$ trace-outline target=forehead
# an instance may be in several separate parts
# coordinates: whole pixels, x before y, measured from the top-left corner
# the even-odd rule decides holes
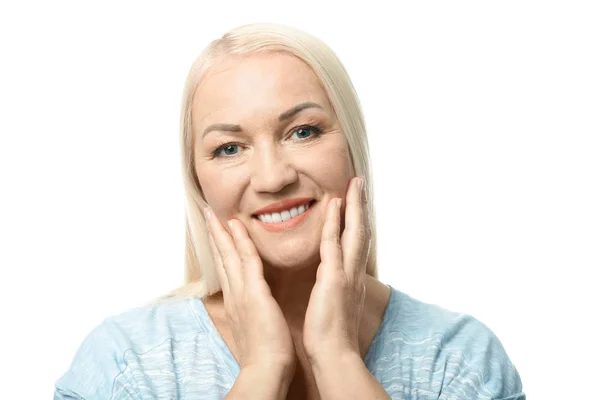
[[[196,89],[192,106],[192,119],[195,130],[213,123],[240,123],[241,121],[260,118],[275,120],[281,112],[303,102],[314,102],[322,106],[327,113],[331,113],[331,107],[325,91],[316,75],[308,65],[296,57],[285,53],[269,53],[267,54],[228,58],[219,61],[205,76]]]

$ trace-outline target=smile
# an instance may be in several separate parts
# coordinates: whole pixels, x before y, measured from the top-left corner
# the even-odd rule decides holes
[[[313,206],[317,201],[313,200],[304,205],[297,207],[292,207],[291,209],[279,212],[256,215],[253,215],[253,219],[260,225],[266,229],[266,230],[276,232],[290,229],[298,225],[305,220],[312,210]]]

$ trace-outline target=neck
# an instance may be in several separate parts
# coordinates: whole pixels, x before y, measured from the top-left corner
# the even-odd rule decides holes
[[[264,276],[271,290],[272,295],[279,305],[290,327],[294,331],[302,331],[305,316],[311,293],[316,281],[316,273],[320,262],[301,267],[288,269],[271,266],[265,263],[264,266]]]

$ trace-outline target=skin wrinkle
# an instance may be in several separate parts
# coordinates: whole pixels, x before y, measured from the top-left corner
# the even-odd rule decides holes
[[[302,110],[313,107],[323,109],[323,107],[318,104],[309,102],[305,102],[293,107],[293,108],[281,114],[277,119],[281,122],[291,118]],[[202,135],[203,140],[207,134],[213,131],[219,131],[242,132],[243,128],[239,125],[235,124],[219,123],[211,125],[205,129]]]
[[[355,175],[347,142],[326,93],[314,72],[301,60],[288,54],[245,56],[242,63],[239,57],[220,60],[196,88],[192,106],[192,126],[194,149],[194,162],[198,181],[207,202],[225,230],[231,234],[227,221],[233,217],[243,223],[262,260],[265,279],[288,324],[299,359],[297,374],[289,391],[301,394],[306,389],[315,394],[315,383],[302,346],[302,334],[306,312],[320,262],[320,246],[327,205],[332,198],[341,198],[342,232],[344,227],[345,201],[349,183]],[[296,197],[308,197],[317,200],[308,218],[296,228],[280,232],[268,232],[251,217],[254,211],[274,202]],[[367,275],[367,291],[371,293],[365,301],[365,310],[360,339],[363,356],[381,323],[389,292],[387,286]],[[236,350],[228,329],[221,295],[205,302],[234,355]],[[280,115],[293,107],[306,102],[314,102],[323,108],[306,108],[286,121],[280,121]],[[240,125],[240,132],[214,131],[203,137],[203,133],[210,125],[223,123]],[[323,133],[311,132],[311,136],[302,139],[291,135],[301,125],[319,125]],[[239,145],[238,152],[231,156],[223,153],[218,158],[212,155],[215,148],[229,142]]]
[[[243,63],[233,59],[223,61],[203,81],[196,90],[192,112],[192,120],[196,136],[210,123],[234,123],[245,127],[245,139],[239,136],[232,138],[225,132],[216,132],[196,142],[195,160],[199,183],[208,202],[225,228],[227,219],[236,218],[244,223],[263,260],[265,275],[275,297],[279,302],[297,307],[298,302],[307,304],[320,258],[319,251],[320,236],[313,232],[321,232],[325,216],[325,206],[332,197],[345,198],[346,185],[354,175],[345,136],[340,129],[326,94],[316,76],[308,66],[295,57],[287,55],[255,56],[245,59]],[[287,232],[271,233],[256,225],[250,217],[253,211],[275,201],[287,198],[304,196],[318,199],[313,214],[304,226]],[[306,120],[317,120],[323,125],[322,135],[314,139],[291,139],[287,135],[294,126],[304,124]],[[211,151],[222,141],[243,143],[236,155],[212,159]],[[301,111],[285,123],[279,122],[279,114],[303,102],[313,102],[322,106],[324,111],[312,108]],[[298,290],[288,290],[292,286]]]

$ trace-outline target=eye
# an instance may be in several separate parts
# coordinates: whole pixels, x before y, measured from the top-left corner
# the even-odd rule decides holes
[[[229,156],[233,156],[237,154],[236,148],[238,148],[240,144],[232,143],[222,143],[220,146],[215,149],[212,153],[214,157],[221,157],[224,155],[225,157]]]
[[[293,135],[299,132],[298,137],[302,140],[303,140],[309,137],[311,132],[314,134],[311,136],[318,136],[320,135],[322,131],[319,127],[311,125],[304,125],[293,129]]]

